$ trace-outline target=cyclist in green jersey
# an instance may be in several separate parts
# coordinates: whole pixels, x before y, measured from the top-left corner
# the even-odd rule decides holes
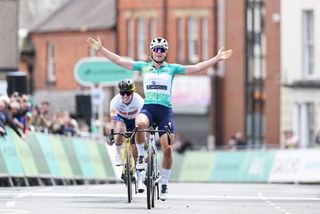
[[[198,72],[207,69],[222,60],[228,59],[232,54],[232,50],[225,50],[222,48],[218,51],[217,55],[205,61],[200,62],[194,65],[188,65],[170,64],[165,61],[169,47],[167,40],[160,37],[155,38],[151,41],[150,46],[151,62],[136,61],[132,61],[118,55],[103,47],[102,43],[99,37],[96,40],[90,37],[87,41],[88,45],[100,52],[107,58],[114,63],[119,65],[127,69],[139,71],[143,77],[143,82],[145,98],[145,103],[141,111],[136,117],[136,125],[140,129],[144,129],[156,123],[159,130],[164,130],[164,126],[168,126],[171,132],[171,142],[174,143],[174,123],[172,109],[172,103],[171,99],[172,93],[172,85],[173,79],[176,74],[189,74]],[[172,146],[168,144],[168,140],[166,134],[160,134],[160,143],[163,151],[162,172],[162,181],[160,197],[161,200],[166,200],[168,189],[168,184],[173,160],[172,153]],[[144,152],[145,134],[140,132],[136,134],[136,141],[138,153],[138,159],[136,165],[137,170],[143,170],[145,166],[144,161]]]

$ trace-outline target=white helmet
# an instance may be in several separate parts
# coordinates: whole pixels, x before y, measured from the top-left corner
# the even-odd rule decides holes
[[[157,37],[153,39],[150,44],[150,50],[151,50],[155,47],[162,47],[166,49],[168,52],[168,46],[169,48],[167,40],[161,37]]]

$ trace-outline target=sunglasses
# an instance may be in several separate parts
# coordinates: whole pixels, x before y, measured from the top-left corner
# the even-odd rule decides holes
[[[166,49],[162,47],[155,47],[151,50],[154,52],[156,52],[156,53],[160,51],[161,53],[165,53],[166,51]]]
[[[120,91],[120,95],[122,96],[126,95],[129,96],[133,94],[133,91]]]

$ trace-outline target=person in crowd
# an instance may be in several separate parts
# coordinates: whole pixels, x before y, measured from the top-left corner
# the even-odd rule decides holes
[[[293,149],[298,147],[299,143],[299,137],[295,134],[294,133],[292,130],[287,130],[284,132],[285,138],[284,136],[285,140],[285,148],[288,149]]]
[[[246,149],[247,147],[247,143],[243,136],[243,133],[240,131],[237,132],[231,137],[230,142],[229,144],[234,148],[238,150]]]
[[[182,134],[176,133],[175,138],[175,142],[173,146],[174,151],[178,152],[178,153],[182,154],[186,151],[188,150],[192,150],[193,148],[193,147],[192,143],[188,140],[186,140]]]
[[[0,99],[0,136],[3,136],[7,135],[7,131],[6,127],[7,125],[11,127],[15,132],[18,136],[25,140],[26,140],[26,136],[22,133],[20,133],[19,129],[14,122],[13,123],[12,117],[10,113],[7,108],[7,106],[4,100],[2,99]]]

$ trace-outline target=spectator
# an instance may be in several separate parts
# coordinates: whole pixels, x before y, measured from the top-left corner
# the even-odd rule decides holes
[[[285,138],[285,148],[288,149],[297,148],[299,143],[299,137],[297,135],[296,136],[292,130],[287,130],[284,132]]]
[[[181,154],[185,152],[187,150],[192,150],[193,148],[192,143],[189,141],[184,139],[183,135],[182,135],[178,133],[176,133],[175,138],[175,142],[173,146],[173,149],[177,152]]]
[[[63,120],[60,112],[54,112],[52,115],[52,121],[49,127],[49,132],[55,134],[61,134],[61,136],[64,132]]]
[[[41,113],[41,110],[39,106],[35,106],[32,111],[32,116],[29,122],[30,129],[33,131],[39,131],[44,132],[47,127],[47,121],[46,121]]]
[[[239,131],[235,133],[231,138],[229,142],[229,143],[232,147],[238,149],[236,150],[246,149],[247,147],[247,143],[243,136],[243,133]]]
[[[12,117],[8,111],[7,108],[6,104],[4,100],[0,99],[0,136],[3,136],[7,134],[6,125],[9,125],[17,134],[19,136],[25,140],[26,138],[26,136],[20,133],[17,126],[15,124],[12,119]]]
[[[79,130],[77,121],[75,119],[71,118],[70,113],[68,111],[64,111],[62,114],[63,122],[63,133],[64,135],[73,136],[78,136],[79,134]]]

